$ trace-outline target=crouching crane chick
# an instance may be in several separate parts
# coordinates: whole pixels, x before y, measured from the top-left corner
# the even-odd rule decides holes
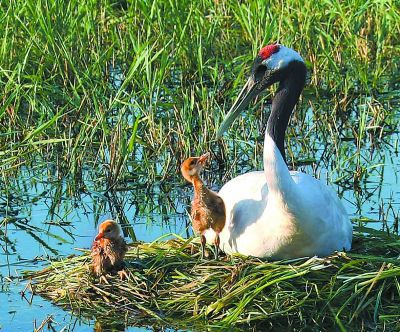
[[[101,281],[108,283],[105,277],[106,273],[111,273],[118,272],[121,279],[128,278],[126,271],[123,269],[124,265],[124,261],[123,260],[127,250],[127,246],[125,241],[121,234],[119,225],[114,220],[107,220],[100,224],[98,233],[93,243],[91,252],[92,260],[92,270],[93,274],[99,277]]]
[[[215,259],[218,259],[220,240],[219,234],[225,226],[225,221],[226,217],[225,210],[225,205],[221,197],[206,187],[200,177],[201,170],[211,154],[207,153],[199,157],[190,157],[183,162],[181,166],[181,172],[184,178],[194,186],[194,197],[191,208],[191,214],[194,231],[201,235],[202,255],[203,259],[205,256],[206,233],[213,233],[215,250]]]

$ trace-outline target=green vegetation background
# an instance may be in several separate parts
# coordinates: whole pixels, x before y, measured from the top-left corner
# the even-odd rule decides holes
[[[79,182],[85,165],[92,169],[99,165],[108,165],[99,169],[110,186],[145,165],[149,177],[164,176],[188,154],[213,149],[222,161],[232,147],[214,140],[216,128],[244,81],[250,62],[262,45],[279,42],[295,49],[305,58],[310,72],[309,84],[305,94],[318,97],[316,102],[306,100],[292,121],[294,129],[289,129],[289,147],[297,132],[306,131],[304,121],[307,108],[312,107],[314,119],[320,124],[316,130],[324,133],[324,141],[334,141],[350,135],[356,135],[355,148],[359,150],[365,137],[365,124],[393,127],[393,115],[386,105],[372,105],[379,93],[390,97],[399,86],[400,22],[399,2],[387,0],[261,1],[218,1],[160,0],[152,1],[70,0],[12,0],[0,2],[0,164],[4,180],[22,165],[31,166],[33,161],[56,161],[59,177],[67,176]],[[238,140],[247,140],[262,128],[249,113],[249,122],[239,121],[235,132],[227,135]],[[163,175],[148,161],[164,155]],[[352,103],[356,99],[367,105],[362,111],[354,110]],[[332,123],[342,123],[347,132],[339,132]]]

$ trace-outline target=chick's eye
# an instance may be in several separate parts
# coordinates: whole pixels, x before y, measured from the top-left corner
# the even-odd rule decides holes
[[[107,228],[106,232],[110,232],[112,230],[108,229]]]
[[[193,159],[190,163],[191,166],[195,164],[195,161]]]

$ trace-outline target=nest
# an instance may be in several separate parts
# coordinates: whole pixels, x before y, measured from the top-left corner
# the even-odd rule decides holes
[[[311,325],[317,330],[333,327],[343,330],[349,328],[353,330],[382,328],[395,331],[400,330],[400,242],[399,237],[359,233],[354,236],[353,250],[347,253],[339,252],[325,258],[304,258],[269,262],[264,260],[236,255],[227,257],[219,261],[199,259],[200,245],[198,241],[176,237],[172,240],[149,243],[132,243],[126,256],[127,268],[130,278],[122,281],[116,276],[108,277],[109,284],[102,284],[90,274],[90,256],[87,251],[81,256],[54,262],[44,270],[28,274],[34,292],[83,317],[109,324],[143,324],[203,330],[207,327],[233,328],[256,327],[298,330],[309,329]]]

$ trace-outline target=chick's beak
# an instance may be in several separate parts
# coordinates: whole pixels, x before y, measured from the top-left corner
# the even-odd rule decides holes
[[[101,232],[95,237],[95,241],[96,241],[104,237],[104,233],[102,232]]]
[[[198,162],[200,164],[203,166],[208,159],[209,159],[210,155],[210,153],[208,152],[199,157]]]

